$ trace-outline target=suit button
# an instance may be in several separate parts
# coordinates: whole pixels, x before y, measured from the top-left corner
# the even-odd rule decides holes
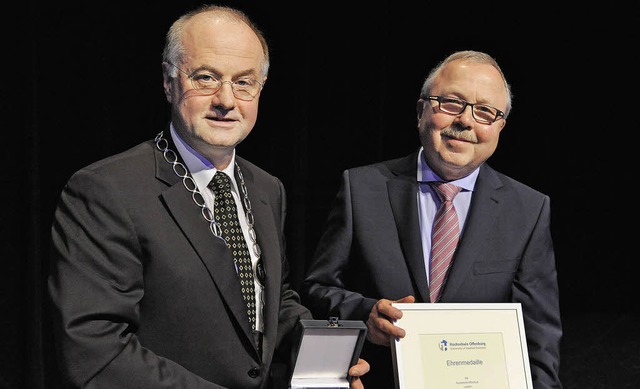
[[[252,378],[255,378],[259,376],[260,374],[260,369],[258,368],[253,368],[248,371],[248,375]]]

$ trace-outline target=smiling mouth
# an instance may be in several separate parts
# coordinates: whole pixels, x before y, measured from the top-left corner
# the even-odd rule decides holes
[[[224,124],[231,123],[235,123],[236,121],[235,119],[220,117],[207,117],[206,119],[213,122],[214,123]]]

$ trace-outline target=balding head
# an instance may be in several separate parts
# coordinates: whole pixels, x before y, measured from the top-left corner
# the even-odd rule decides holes
[[[173,23],[166,35],[166,42],[163,53],[163,61],[171,63],[180,63],[185,51],[183,43],[184,34],[190,25],[199,23],[203,21],[211,22],[211,21],[223,23],[241,23],[249,27],[256,36],[262,48],[263,56],[261,70],[263,78],[267,76],[270,64],[269,59],[269,52],[268,45],[264,36],[260,30],[249,18],[246,14],[239,10],[228,7],[207,5],[189,12],[181,17]],[[171,76],[175,78],[177,69],[173,69]]]

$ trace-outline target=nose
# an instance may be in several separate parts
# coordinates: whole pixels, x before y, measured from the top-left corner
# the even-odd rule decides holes
[[[462,123],[467,127],[471,125],[475,120],[473,116],[473,109],[471,105],[467,105],[461,113],[457,115],[457,117],[461,123]]]
[[[213,105],[221,107],[225,109],[229,110],[234,108],[236,104],[236,100],[233,92],[232,85],[232,81],[222,81],[219,89],[212,96],[213,100]]]

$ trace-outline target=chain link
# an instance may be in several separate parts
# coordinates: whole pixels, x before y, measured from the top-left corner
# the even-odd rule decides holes
[[[200,207],[202,216],[209,224],[209,229],[214,236],[223,240],[229,248],[229,244],[223,236],[220,226],[216,223],[212,212],[206,205],[204,198],[198,189],[186,166],[179,161],[176,153],[168,147],[168,142],[163,136],[162,130],[156,135],[155,140],[156,146],[163,154],[164,159],[171,165],[174,172],[182,181],[183,185],[191,194],[192,199],[197,206]],[[242,192],[249,237],[252,243],[253,250],[258,260],[257,263],[260,263],[261,254],[261,250],[257,241],[257,236],[254,227],[254,217],[252,212],[247,190],[242,173],[237,162],[235,164],[238,176],[240,180],[240,187]]]

